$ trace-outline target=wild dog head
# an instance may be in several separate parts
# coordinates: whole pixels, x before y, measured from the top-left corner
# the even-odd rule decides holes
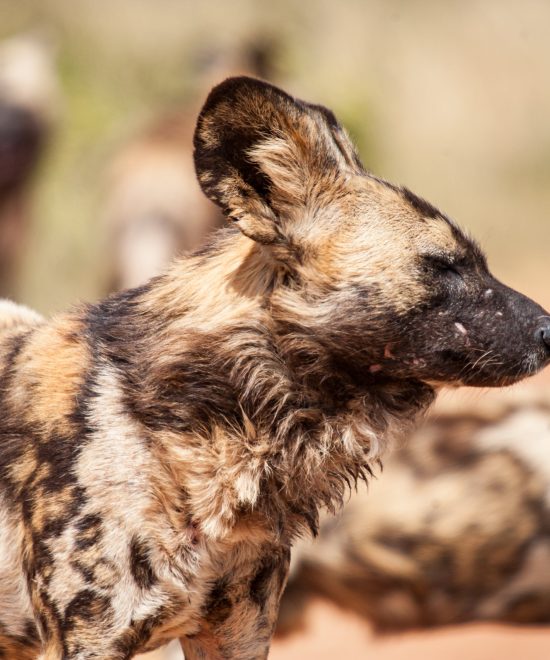
[[[427,202],[407,190],[377,178],[364,169],[350,140],[330,110],[292,98],[281,90],[259,80],[241,77],[226,80],[212,91],[200,115],[195,136],[195,162],[201,187],[239,229],[260,246],[265,255],[265,268],[282,275],[275,277],[269,305],[287,356],[319,382],[340,374],[339,382],[399,380],[493,386],[511,383],[542,368],[550,358],[550,317],[540,306],[497,281],[491,274],[482,251],[457,225]]]

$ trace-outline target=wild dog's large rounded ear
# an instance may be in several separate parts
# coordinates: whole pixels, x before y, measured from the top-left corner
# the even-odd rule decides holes
[[[194,138],[194,155],[197,174],[202,189],[248,237],[265,244],[282,243],[285,238],[285,224],[293,210],[315,200],[315,193],[324,189],[328,180],[346,173],[362,171],[362,167],[352,144],[332,113],[326,108],[297,100],[278,88],[265,82],[249,77],[228,78],[212,90],[199,116]]]

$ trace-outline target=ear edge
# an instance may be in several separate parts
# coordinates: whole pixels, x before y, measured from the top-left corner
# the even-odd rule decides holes
[[[221,103],[228,102],[247,91],[253,93],[260,92],[266,96],[271,95],[292,103],[296,103],[296,100],[288,93],[274,85],[262,79],[249,76],[234,76],[225,79],[213,88],[208,95],[198,118],[198,125],[201,121],[201,118],[211,112]]]
[[[332,110],[320,104],[314,104],[303,102],[306,107],[319,113],[324,119],[331,134],[334,144],[343,157],[347,165],[351,170],[361,174],[366,172],[366,169],[361,161],[357,150],[354,144],[346,130],[338,120]]]

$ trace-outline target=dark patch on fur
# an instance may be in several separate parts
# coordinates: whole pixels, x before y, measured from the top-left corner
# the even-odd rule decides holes
[[[47,538],[54,537],[59,537],[63,531],[68,521],[63,518],[57,517],[55,518],[51,518],[47,520],[42,529],[42,533],[43,537]]]
[[[52,553],[45,540],[35,534],[33,536],[33,544],[32,548],[33,554],[32,571],[31,576],[40,575],[46,584],[48,583],[52,573],[54,564],[54,558]]]
[[[35,644],[39,642],[39,636],[38,631],[36,625],[34,621],[30,619],[26,621],[25,626],[24,635],[24,639],[26,643],[31,643]]]
[[[76,444],[80,446],[92,435],[95,430],[89,419],[88,411],[90,402],[98,397],[98,390],[96,382],[96,376],[98,369],[98,359],[95,343],[92,337],[88,336],[88,345],[92,358],[92,362],[88,370],[84,373],[82,381],[78,390],[73,410],[69,416],[69,420],[77,430],[79,440]]]
[[[114,657],[121,660],[126,660],[133,657],[136,652],[148,641],[155,627],[162,622],[169,613],[161,607],[156,613],[140,621],[131,621],[130,628],[121,635],[116,640],[113,645],[113,649],[116,655]]]
[[[86,565],[82,562],[77,559],[71,561],[71,565],[75,570],[81,574],[86,583],[92,586],[95,581],[95,576],[94,567]]]
[[[130,569],[133,577],[137,585],[144,590],[150,589],[157,581],[157,578],[150,563],[147,547],[141,540],[134,536],[131,541],[129,550],[130,552]]]
[[[19,333],[14,335],[9,342],[9,347],[4,362],[5,362],[4,371],[0,385],[0,392],[4,394],[7,390],[7,385],[9,384],[6,380],[6,376],[13,376],[13,368],[17,358],[25,346],[33,331],[34,330],[27,330],[29,331]]]
[[[97,514],[88,514],[78,521],[75,526],[76,534],[75,543],[75,547],[80,550],[86,549],[95,544],[101,536],[102,518]]]
[[[280,558],[268,554],[264,556],[250,582],[250,598],[258,607],[263,608],[267,601],[269,592],[272,587],[272,579],[280,564]]]
[[[4,369],[0,374],[0,410],[2,410],[3,424],[0,445],[0,484],[10,489],[17,488],[17,484],[13,483],[8,473],[9,468],[15,464],[25,451],[25,445],[21,437],[21,429],[16,420],[12,420],[6,398],[15,375],[15,366],[17,359],[33,331],[29,331],[14,336],[9,343],[6,356]]]
[[[19,635],[10,634],[6,628],[0,622],[0,659],[13,660],[17,660],[21,657],[29,658],[34,646],[38,648],[39,640],[37,628],[33,621],[26,620],[23,634]],[[39,651],[35,647],[35,656]]]
[[[76,480],[76,475],[74,471],[74,467],[80,452],[80,448],[74,437],[70,438],[60,436],[56,437],[50,437],[47,441],[38,443],[37,450],[37,459],[40,465],[46,465],[50,468],[48,476],[39,481],[38,485],[42,487],[46,493],[57,493],[65,488],[74,484]]]
[[[204,615],[207,621],[214,626],[219,626],[223,624],[231,614],[233,608],[233,604],[228,596],[230,592],[231,588],[230,582],[227,577],[223,577],[215,581],[215,582],[209,594],[206,602],[204,606]]]
[[[245,337],[258,336],[258,345],[266,340],[256,329],[243,326],[215,335],[197,334],[195,341],[189,336],[184,352],[174,355],[160,367],[151,363],[146,356],[154,339],[159,319],[151,319],[141,314],[136,306],[139,292],[132,292],[131,297],[117,296],[89,310],[88,320],[96,342],[96,351],[118,368],[124,396],[124,403],[129,412],[145,426],[156,431],[170,428],[180,433],[199,432],[208,433],[213,423],[242,429],[243,422],[235,391],[230,382],[229,374],[231,366],[223,349],[223,341],[240,333]],[[252,408],[248,414],[255,414]]]
[[[121,336],[129,337],[135,340],[140,336],[141,328],[135,328],[135,322],[141,319],[142,323],[152,320],[140,308],[140,303],[151,289],[157,278],[144,285],[112,295],[98,303],[88,307],[85,320],[89,337],[89,344],[94,357],[106,352],[113,361],[117,357],[116,348],[123,348],[119,344]],[[129,351],[122,351],[120,366],[125,366],[124,358]],[[110,349],[114,344],[114,350]]]
[[[111,608],[109,599],[89,589],[79,591],[66,607],[62,629],[65,633],[70,632],[78,622],[87,622],[91,625],[97,625],[99,621],[109,615]]]

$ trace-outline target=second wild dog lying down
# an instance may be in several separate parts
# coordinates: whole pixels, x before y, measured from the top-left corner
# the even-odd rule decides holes
[[[179,636],[187,658],[266,658],[287,573],[291,543],[298,533],[317,528],[319,507],[338,508],[350,482],[366,477],[389,441],[409,431],[413,420],[431,403],[440,382],[492,386],[509,384],[542,368],[550,358],[550,319],[538,305],[492,278],[480,249],[434,207],[409,192],[366,173],[348,139],[329,109],[299,101],[267,83],[243,77],[228,79],[211,92],[200,115],[195,135],[195,164],[203,191],[223,209],[232,224],[205,248],[174,263],[167,273],[143,286],[43,322],[8,328],[1,334],[0,548],[1,649],[7,657],[32,658],[41,648],[43,660],[125,659]]]
[[[314,594],[322,595],[368,619],[379,631],[487,620],[529,624],[550,623],[550,393],[538,385],[518,392],[503,390],[474,402],[458,399],[459,407],[437,406],[426,422],[410,436],[405,447],[385,459],[383,475],[353,495],[337,517],[323,517],[318,538],[313,543],[302,540],[293,551],[291,577],[282,600],[278,630],[285,634],[302,625],[305,605]]]

